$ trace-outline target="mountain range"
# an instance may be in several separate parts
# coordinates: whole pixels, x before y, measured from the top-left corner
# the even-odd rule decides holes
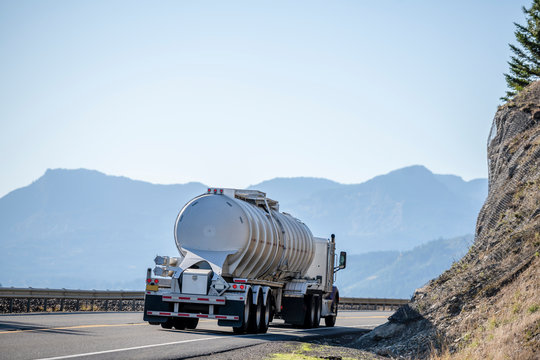
[[[207,186],[200,183],[190,183],[179,185],[158,185],[126,178],[106,175],[97,171],[82,169],[73,170],[51,169],[30,185],[11,192],[0,199],[0,283],[5,286],[131,289],[140,289],[146,268],[153,266],[152,259],[156,254],[173,255],[177,253],[174,243],[173,228],[177,213],[188,200],[206,190]],[[277,178],[250,187],[267,192],[267,196],[280,201],[281,211],[286,211],[303,220],[318,237],[336,233],[340,250],[347,250],[351,255],[375,251],[405,251],[435,238],[449,238],[473,232],[476,215],[487,192],[487,180],[481,179],[466,182],[455,176],[433,174],[423,166],[413,166],[376,177],[362,184],[346,185],[324,179],[310,178]]]

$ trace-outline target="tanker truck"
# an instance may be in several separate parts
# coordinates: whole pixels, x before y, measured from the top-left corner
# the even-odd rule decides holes
[[[179,256],[155,256],[155,270],[147,269],[144,311],[144,321],[169,329],[195,329],[200,319],[216,319],[218,325],[232,327],[235,334],[250,333],[265,333],[271,321],[275,318],[283,319],[285,323],[306,328],[318,327],[322,318],[326,326],[335,326],[340,293],[334,284],[335,274],[346,266],[346,252],[335,255],[335,235],[331,235],[330,239],[315,237],[304,223],[285,212],[280,212],[278,202],[267,197],[264,192],[252,190],[209,188],[207,192],[189,201],[180,211],[176,220],[174,234]]]

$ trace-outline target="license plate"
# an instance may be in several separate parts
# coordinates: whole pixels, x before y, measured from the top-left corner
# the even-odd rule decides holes
[[[158,285],[153,285],[147,284],[146,286],[146,290],[149,291],[158,291]]]

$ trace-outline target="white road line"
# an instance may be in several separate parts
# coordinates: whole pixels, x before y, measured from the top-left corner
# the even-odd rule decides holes
[[[65,359],[86,356],[97,355],[118,352],[124,351],[141,349],[148,348],[178,344],[202,341],[216,339],[223,337],[210,337],[208,338],[202,338],[187,340],[166,343],[146,345],[142,346],[133,347],[117,349],[108,350],[88,353],[69,355],[61,356],[57,357],[43,358],[37,360],[50,360]]]
[[[134,350],[156,347],[181,344],[186,343],[218,339],[229,339],[232,337],[226,336],[216,336],[212,337],[202,338],[157,344],[153,344],[134,347],[116,349],[108,350],[86,353],[69,355],[36,359],[39,360],[56,360],[73,358],[87,356],[98,355],[110,353]],[[285,334],[291,335],[303,333],[311,331],[320,331],[336,329],[332,327],[321,327],[319,328],[305,329],[283,330],[276,332],[270,332],[263,334],[250,334],[240,335],[236,337],[252,337],[257,336],[257,337]],[[366,327],[371,325],[352,325],[346,327]]]

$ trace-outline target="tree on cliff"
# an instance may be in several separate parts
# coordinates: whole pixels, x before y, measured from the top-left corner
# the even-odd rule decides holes
[[[511,99],[527,85],[536,80],[540,79],[540,0],[534,0],[530,8],[522,7],[527,22],[526,26],[515,23],[516,29],[515,33],[516,39],[521,46],[509,45],[513,54],[508,64],[510,65],[509,74],[504,74],[509,89],[506,93],[501,99],[507,101]]]

